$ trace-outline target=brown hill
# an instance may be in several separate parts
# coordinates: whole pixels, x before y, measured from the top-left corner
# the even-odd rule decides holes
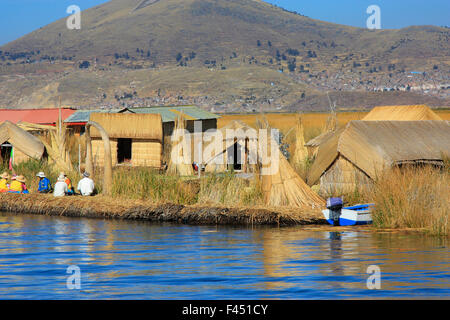
[[[392,30],[373,31],[323,22],[292,13],[259,0],[114,0],[82,12],[81,30],[68,30],[64,18],[0,47],[0,74],[14,86],[11,74],[26,74],[25,89],[15,93],[7,93],[0,101],[0,105],[25,106],[32,104],[52,104],[58,94],[69,104],[94,104],[106,102],[117,103],[115,96],[131,89],[128,80],[134,79],[134,69],[144,69],[161,80],[143,79],[136,90],[139,97],[145,97],[163,89],[172,95],[213,96],[217,104],[226,104],[254,97],[259,103],[273,99],[281,106],[295,102],[304,94],[315,94],[314,88],[297,83],[293,83],[288,70],[292,68],[299,72],[300,66],[312,74],[322,72],[346,72],[358,65],[363,67],[363,73],[374,67],[386,70],[388,65],[395,64],[397,70],[408,68],[431,69],[438,62],[445,68],[449,68],[450,29],[429,26]],[[76,86],[70,88],[71,94],[65,92],[64,82],[76,83],[79,75],[72,75],[84,60],[90,62],[89,73],[81,77],[96,86],[96,92],[87,96]],[[212,78],[203,74],[209,70],[216,77],[224,77],[224,82],[216,81],[216,89],[206,82]],[[180,66],[194,75],[190,80],[197,84],[192,87],[186,83],[190,76],[178,76],[180,69],[174,66]],[[252,72],[257,79],[249,81],[241,76]],[[264,92],[272,86],[279,92],[264,96]],[[230,95],[216,96],[223,89],[230,89]],[[29,74],[47,74],[38,81]],[[233,89],[237,79],[241,81],[240,90]],[[284,73],[279,81],[278,69],[283,69]],[[124,69],[126,73],[123,82],[120,75]],[[78,101],[68,95],[81,97]],[[99,91],[104,98],[98,100]],[[0,87],[7,88],[1,81]]]

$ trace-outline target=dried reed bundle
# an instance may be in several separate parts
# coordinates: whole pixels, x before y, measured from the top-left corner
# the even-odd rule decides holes
[[[311,189],[301,178],[295,171],[281,152],[278,152],[278,158],[272,160],[274,161],[278,161],[278,170],[271,175],[263,174],[265,169],[267,170],[274,163],[262,164],[261,177],[265,203],[271,206],[307,207],[314,208],[321,208],[326,202]],[[271,150],[271,146],[274,144],[278,145],[271,135],[268,135],[270,138],[268,142],[267,150]],[[263,122],[258,125],[266,127],[264,128],[268,130],[270,129],[268,123]]]
[[[172,149],[175,154],[171,154],[168,165],[167,174],[172,175],[186,176],[193,175],[193,169],[191,163],[190,155],[185,152],[192,147],[188,143],[187,138],[185,133],[186,123],[183,113],[182,112],[175,122],[175,128],[171,140]],[[176,157],[177,163],[173,162],[171,158]],[[175,142],[178,145],[174,145]]]
[[[307,157],[308,156],[308,152],[306,146],[305,148],[304,128],[301,115],[298,115],[298,119],[296,128],[295,147],[295,151],[293,157],[293,163],[297,165],[303,163]]]

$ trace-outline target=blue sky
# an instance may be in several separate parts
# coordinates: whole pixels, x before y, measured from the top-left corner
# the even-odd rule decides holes
[[[287,9],[293,10],[310,17],[330,22],[361,27],[365,27],[367,18],[366,9],[369,5],[378,5],[381,9],[382,28],[399,28],[414,25],[425,25],[450,26],[450,0],[444,0],[314,0],[269,0],[267,1]],[[66,9],[69,5],[77,5],[83,10],[108,1],[108,0],[0,0],[0,45],[4,44],[63,17],[67,16]]]

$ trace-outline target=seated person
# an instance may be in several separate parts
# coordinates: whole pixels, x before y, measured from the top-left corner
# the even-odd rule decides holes
[[[8,192],[9,190],[9,185],[8,180],[10,177],[8,173],[6,172],[4,172],[0,177],[0,193]]]
[[[71,181],[63,171],[62,173],[61,171],[60,176],[64,176],[65,180],[65,182],[67,185],[68,190],[67,195],[73,195],[75,194],[74,189],[72,185]]]
[[[39,172],[37,175],[39,178],[38,192],[41,193],[48,193],[52,191],[52,188],[50,180],[45,176],[44,172]]]
[[[65,181],[66,179],[64,175],[60,175],[58,178],[57,182],[54,187],[54,190],[53,195],[56,197],[60,197],[64,196],[69,192],[68,187]]]
[[[84,172],[83,176],[84,178],[79,181],[77,189],[83,196],[89,196],[93,195],[95,187],[94,182],[93,180],[89,178],[90,174],[88,172]]]
[[[20,175],[18,176],[13,176],[11,179],[12,181],[10,185],[10,189],[9,192],[12,193],[17,193],[28,194],[29,192],[27,189],[26,184],[26,180],[24,176]]]

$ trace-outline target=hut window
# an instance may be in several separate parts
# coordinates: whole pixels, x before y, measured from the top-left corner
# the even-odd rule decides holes
[[[131,162],[132,156],[132,139],[118,139],[117,152],[117,157],[118,163],[122,163]]]

